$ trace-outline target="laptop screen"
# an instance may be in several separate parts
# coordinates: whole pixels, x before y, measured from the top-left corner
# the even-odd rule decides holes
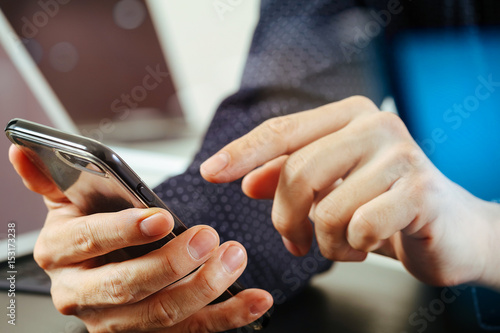
[[[5,125],[11,118],[19,117],[73,132],[77,129],[84,135],[103,141],[149,140],[179,135],[184,129],[184,117],[178,102],[175,86],[144,1],[100,1],[94,0],[69,2],[60,0],[51,2],[0,0],[0,55],[0,103],[1,107],[0,122]],[[4,230],[0,230],[0,247],[5,248],[7,235],[7,222],[16,222],[18,256],[29,253],[32,249],[39,230],[43,225],[47,213],[41,197],[26,189],[6,158],[9,142],[6,138],[0,141],[2,184],[3,193],[0,201]],[[3,250],[0,259],[6,256],[7,252]]]
[[[170,136],[177,136],[185,123],[173,80],[146,4],[143,0],[116,0],[106,1],[96,0],[74,1],[0,0],[0,7],[12,27],[29,52],[72,120],[83,135],[103,141],[126,141],[160,139]]]

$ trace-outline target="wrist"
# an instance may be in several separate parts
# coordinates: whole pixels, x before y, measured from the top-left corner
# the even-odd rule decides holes
[[[483,251],[486,258],[483,272],[477,282],[482,285],[500,292],[500,216],[500,204],[487,202],[484,212],[486,213],[486,218],[485,239]]]

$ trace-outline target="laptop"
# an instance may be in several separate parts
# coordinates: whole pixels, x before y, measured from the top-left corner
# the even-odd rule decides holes
[[[167,136],[174,137],[186,133],[187,125],[177,94],[177,90],[145,1],[134,0],[128,1],[113,0],[109,1],[90,0],[86,1],[52,1],[42,2],[34,0],[21,1],[1,0],[0,7],[15,34],[10,36],[26,48],[43,76],[53,90],[68,116],[63,127],[70,128],[69,119],[81,134],[103,141],[129,141],[161,139]],[[52,118],[55,123],[59,122],[60,113]]]
[[[69,2],[57,1],[49,2],[0,0],[0,66],[5,86],[17,92],[21,91],[23,96],[6,96],[7,89],[2,90],[0,120],[5,125],[12,117],[21,117],[77,134],[81,134],[107,143],[128,161],[140,160],[142,165],[158,166],[157,175],[147,183],[153,186],[162,178],[182,172],[189,161],[182,158],[151,153],[146,154],[121,147],[120,142],[147,142],[193,135],[178,97],[178,92],[145,1],[101,1]],[[32,258],[33,248],[46,215],[46,209],[39,195],[30,192],[23,187],[21,181],[5,157],[9,145],[8,140],[1,140],[0,146],[3,157],[0,164],[4,192],[1,197],[2,227],[0,234],[1,287],[9,287],[3,275],[7,273],[8,242],[7,223],[16,223],[16,263],[19,272],[16,288],[21,291],[49,293],[50,282],[42,270],[37,267]],[[130,164],[142,177],[141,170]]]

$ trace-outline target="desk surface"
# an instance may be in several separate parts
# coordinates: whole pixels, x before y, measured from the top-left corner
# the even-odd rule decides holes
[[[310,287],[294,299],[275,308],[270,326],[265,333],[290,332],[314,332],[383,333],[403,333],[418,332],[421,326],[411,326],[409,317],[423,306],[429,306],[432,299],[430,292],[431,288],[425,286],[405,272],[367,262],[365,263],[341,263],[325,274],[315,277]],[[35,332],[74,333],[87,332],[78,318],[62,316],[57,312],[48,296],[24,294],[17,294],[16,299],[17,308],[16,327],[9,325],[4,314],[0,324],[0,332],[18,332],[22,333]],[[444,325],[444,316],[438,316],[427,325],[425,333],[450,332]],[[8,298],[5,291],[0,291],[0,302],[5,313]]]

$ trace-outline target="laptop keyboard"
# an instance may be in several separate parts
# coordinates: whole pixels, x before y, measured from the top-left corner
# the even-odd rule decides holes
[[[16,273],[7,273],[12,270],[8,268],[8,263],[4,262],[0,263],[0,290],[9,290],[11,281],[7,280],[11,275],[15,275],[15,286],[16,292],[26,292],[46,294],[50,294],[51,281],[49,277],[36,263],[32,255],[28,255],[22,257],[16,258],[15,269]]]

